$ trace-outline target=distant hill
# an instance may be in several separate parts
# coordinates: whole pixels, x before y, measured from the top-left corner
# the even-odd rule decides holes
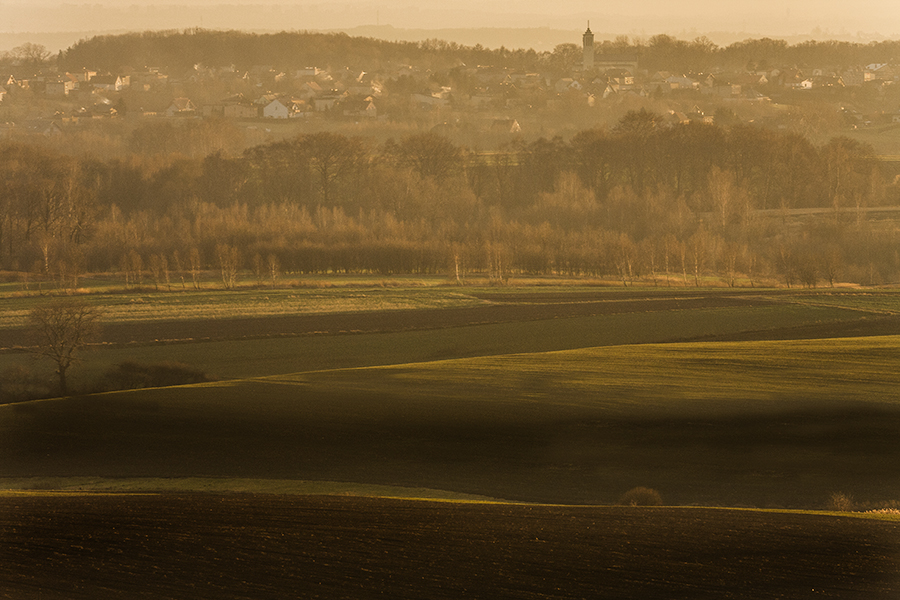
[[[353,27],[320,29],[314,28],[306,30],[318,33],[344,33],[356,37],[365,37],[389,41],[417,42],[432,39],[439,39],[469,46],[481,45],[487,48],[531,48],[538,52],[551,51],[559,44],[580,42],[582,30],[545,27],[484,27],[431,29],[427,28],[405,28],[388,25],[363,25]],[[100,36],[125,34],[135,30],[121,29],[72,30],[58,31],[49,29],[45,31],[0,32],[0,52],[8,51],[27,42],[43,45],[53,52],[65,49],[80,41]],[[704,35],[717,45],[724,46],[745,40],[764,37],[760,34],[743,31],[709,31]],[[838,41],[865,44],[877,41],[882,38],[861,35],[829,34],[829,39]],[[817,39],[822,39],[822,35],[804,34],[778,37],[792,45]],[[614,39],[624,33],[613,31],[602,33],[594,27],[595,39],[599,41]],[[678,39],[693,39],[699,35],[696,30],[672,33]],[[272,34],[279,30],[247,26],[244,30],[251,33]],[[636,36],[649,38],[649,34]]]
[[[260,33],[192,29],[181,31],[142,32],[117,35],[103,35],[79,41],[60,54],[59,67],[68,70],[87,68],[115,71],[124,65],[140,68],[150,66],[163,67],[173,71],[189,69],[199,63],[209,67],[233,65],[240,69],[248,69],[256,65],[269,65],[280,69],[312,66],[372,70],[388,62],[407,64],[423,64],[432,69],[448,68],[463,63],[521,67],[523,62],[536,57],[535,52],[514,54],[494,52],[485,48],[468,46],[433,39],[426,42],[388,41],[365,37],[352,37],[344,33],[297,32]]]
[[[441,39],[440,33],[459,35],[462,30],[431,31],[434,35],[424,40],[412,40],[428,30],[406,31],[376,26],[357,28],[355,37],[343,32],[330,33],[306,31],[263,33],[203,29],[199,28],[97,36],[80,40],[59,55],[59,67],[69,70],[88,68],[115,71],[126,65],[136,68],[152,66],[175,72],[187,70],[199,63],[209,67],[232,66],[245,70],[261,64],[283,69],[311,66],[356,69],[375,71],[389,63],[414,65],[434,73],[463,64],[539,70],[543,67],[560,67],[573,62],[580,53],[580,40],[576,38],[554,47],[554,52],[539,52],[526,42],[563,39],[568,33],[548,28],[522,30],[508,38],[510,46],[490,49],[477,41],[474,45]],[[900,41],[854,42],[831,40],[802,42],[792,45],[785,40],[766,38],[744,40],[721,47],[703,36],[687,42],[668,35],[656,35],[646,39],[621,37],[613,41],[598,41],[594,48],[601,53],[632,53],[641,56],[640,68],[652,71],[667,70],[679,73],[714,71],[718,69],[744,70],[750,65],[831,69],[839,71],[873,63],[889,63],[900,53]],[[499,30],[473,28],[472,41],[496,34]],[[395,41],[384,40],[393,31],[398,32]]]

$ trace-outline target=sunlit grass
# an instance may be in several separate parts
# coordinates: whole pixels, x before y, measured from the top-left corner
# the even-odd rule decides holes
[[[839,308],[778,304],[766,306],[627,313],[524,322],[498,323],[441,329],[369,334],[318,335],[135,346],[123,348],[98,347],[82,354],[84,362],[73,369],[73,381],[85,387],[118,361],[129,360],[145,363],[172,361],[190,364],[217,378],[255,377],[313,370],[419,362],[466,357],[539,352],[616,345],[654,343],[749,331],[757,331],[860,318],[857,312]],[[3,359],[9,365],[17,364],[33,370],[52,366],[49,361],[37,363],[29,355],[7,355]]]
[[[844,490],[870,505],[900,497],[895,475],[900,454],[895,437],[900,407],[900,336],[804,341],[650,344],[511,354],[360,368],[333,369],[0,406],[0,453],[9,459],[0,465],[0,477],[192,477],[324,480],[445,490],[512,500],[608,503],[638,484],[657,488],[669,503],[823,508],[834,490]]]
[[[864,311],[893,315],[900,314],[900,291],[885,291],[881,290],[865,291],[858,290],[848,291],[833,291],[828,291],[801,293],[796,295],[795,300],[799,303],[805,303],[810,305],[840,307]]]
[[[74,495],[86,493],[97,494],[145,494],[171,492],[245,493],[357,496],[479,502],[499,502],[500,500],[475,495],[435,489],[328,481],[312,481],[285,479],[221,478],[185,477],[107,478],[93,477],[36,477],[32,478],[0,478],[0,495]]]
[[[88,288],[79,298],[102,309],[105,323],[128,322],[132,323],[202,319],[213,320],[241,317],[257,317],[368,312],[372,311],[456,308],[480,305],[487,301],[481,298],[513,291],[519,295],[526,294],[538,302],[543,295],[588,292],[601,295],[591,298],[615,300],[635,288],[599,287],[575,283],[563,285],[550,281],[542,284],[529,280],[528,284],[508,287],[452,286],[442,279],[405,279],[394,282],[373,280],[358,279],[318,282],[310,280],[297,287],[260,288],[246,287],[231,291],[210,287],[199,290],[176,287],[169,291],[127,291],[102,287]],[[859,292],[768,290],[742,290],[764,298],[772,298],[786,305],[839,308],[883,314],[900,314],[900,293],[889,291]],[[50,301],[52,296],[8,290],[0,290],[4,308],[0,313],[0,329],[25,327],[28,312],[34,307]],[[639,292],[646,298],[676,294],[692,295],[699,292],[696,288],[642,287]]]
[[[495,356],[356,370],[299,374],[270,380],[303,383],[308,393],[326,389],[330,392],[363,391],[372,394],[400,394],[425,398],[436,396],[485,401],[530,402],[601,407],[610,414],[685,413],[700,412],[726,415],[805,407],[814,403],[820,407],[866,403],[900,404],[900,336],[767,342],[705,343],[621,346],[555,352]]]
[[[243,289],[227,292],[220,290],[189,290],[169,292],[148,292],[121,294],[88,294],[81,296],[84,301],[102,308],[104,322],[140,322],[203,319],[213,320],[240,317],[258,317],[369,311],[461,307],[480,304],[484,302],[454,288],[333,288],[289,289]],[[27,313],[34,307],[50,301],[50,296],[14,296],[3,299],[5,306],[0,315],[0,329],[25,326]]]

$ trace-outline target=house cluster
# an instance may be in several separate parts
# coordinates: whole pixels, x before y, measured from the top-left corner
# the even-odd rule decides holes
[[[485,113],[492,130],[518,132],[522,118],[531,110],[567,110],[575,106],[587,107],[634,98],[676,98],[684,108],[670,111],[673,122],[712,121],[699,107],[703,100],[768,102],[775,94],[828,92],[838,94],[843,89],[863,85],[880,94],[889,86],[900,84],[900,67],[887,64],[863,65],[838,72],[825,69],[772,68],[763,70],[750,67],[739,72],[683,73],[643,70],[636,54],[595,54],[589,28],[584,40],[584,58],[567,73],[531,72],[492,66],[458,65],[443,72],[407,65],[387,65],[374,72],[308,67],[286,70],[263,64],[245,71],[232,67],[209,67],[199,64],[185,73],[167,73],[162,68],[122,68],[118,74],[86,70],[74,73],[46,73],[23,79],[0,75],[0,108],[27,101],[40,107],[42,118],[62,122],[127,116],[181,118],[217,117],[240,120],[339,119],[359,121],[386,119],[401,120],[426,113],[436,115],[434,122],[446,122],[463,113]],[[900,122],[900,106],[894,112],[882,114],[880,118]]]
[[[882,92],[887,85],[900,84],[900,68],[884,64],[857,67],[839,72],[823,69],[802,70],[797,68],[790,68],[733,72],[722,71],[711,73],[674,73],[666,71],[651,72],[617,67],[603,70],[600,75],[592,74],[581,79],[567,78],[556,81],[555,88],[558,93],[570,90],[584,91],[588,102],[597,97],[607,98],[620,95],[661,96],[675,92],[693,91],[705,96],[711,96],[726,99],[741,99],[755,101],[770,101],[769,93],[816,90],[835,90],[843,88],[868,86],[877,92]],[[602,69],[604,61],[602,56],[594,60]]]
[[[365,72],[352,73],[347,69],[334,73],[314,67],[307,67],[286,72],[277,70],[270,66],[258,66],[242,73],[232,67],[212,69],[197,65],[189,79],[198,86],[211,82],[232,82],[231,90],[244,90],[213,102],[206,102],[194,107],[195,114],[204,117],[220,117],[240,119],[283,119],[306,118],[326,114],[357,119],[374,119],[379,117],[375,99],[382,94],[381,85]]]
[[[267,66],[260,66],[241,73],[233,67],[214,69],[197,64],[191,72],[181,77],[170,76],[157,67],[138,71],[125,67],[120,74],[102,74],[89,70],[77,73],[43,74],[21,79],[11,76],[0,76],[0,103],[13,101],[20,97],[35,103],[39,99],[60,102],[54,108],[52,116],[63,121],[120,116],[125,107],[131,116],[152,117],[220,117],[240,119],[280,119],[303,118],[325,113],[353,118],[375,119],[379,116],[375,99],[382,94],[381,85],[365,72],[357,73],[348,81],[349,72],[336,74],[312,67],[297,70],[288,74]],[[209,101],[210,90],[224,87],[234,92],[223,98]],[[125,97],[135,104],[139,106],[126,106]],[[196,96],[188,95],[186,90],[192,90]]]

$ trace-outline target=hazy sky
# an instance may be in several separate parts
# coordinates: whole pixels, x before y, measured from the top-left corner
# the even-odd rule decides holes
[[[781,37],[811,34],[820,39],[831,37],[870,39],[900,38],[900,3],[896,0],[749,0],[742,2],[715,0],[608,0],[603,2],[583,0],[441,0],[351,0],[326,2],[321,0],[98,0],[81,3],[77,0],[0,0],[0,35],[0,49],[28,33],[51,32],[92,32],[200,27],[212,29],[293,30],[333,30],[377,25],[405,29],[512,28],[546,27],[568,31],[582,31],[588,19],[599,39],[618,34],[647,37],[665,32],[685,39],[708,33],[718,44],[728,41],[720,34]],[[489,38],[483,45],[494,46]]]

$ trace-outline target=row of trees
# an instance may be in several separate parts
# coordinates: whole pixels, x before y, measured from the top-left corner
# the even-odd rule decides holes
[[[279,69],[338,64],[373,71],[391,64],[410,64],[433,70],[449,69],[459,64],[492,66],[553,72],[567,72],[581,56],[581,48],[575,44],[561,44],[551,52],[537,52],[532,49],[492,49],[437,40],[418,42],[391,42],[367,38],[355,38],[341,33],[285,32],[269,34],[193,29],[184,31],[148,32],[98,36],[80,41],[58,55],[59,66],[64,69],[97,68],[114,71],[125,65],[151,65],[189,71],[197,62],[210,66],[235,66],[245,70],[257,65],[272,65]],[[751,64],[758,68],[789,66],[844,68],[874,63],[887,63],[897,58],[900,45],[898,41],[859,43],[831,41],[809,41],[790,46],[786,41],[767,38],[745,40],[721,48],[704,36],[688,41],[661,34],[647,38],[620,36],[615,39],[596,43],[598,52],[639,54],[643,69],[682,72],[718,69],[743,69]]]
[[[494,280],[525,273],[613,276],[627,284],[641,277],[670,283],[699,284],[712,274],[728,282],[776,275],[789,284],[846,279],[868,284],[897,278],[899,268],[893,230],[861,220],[865,207],[899,202],[897,185],[885,181],[870,148],[842,137],[817,147],[802,137],[742,125],[728,129],[702,124],[666,126],[660,116],[642,111],[627,114],[613,130],[585,130],[568,141],[553,139],[513,145],[502,153],[478,154],[434,133],[419,133],[379,145],[363,139],[322,132],[258,146],[234,157],[217,152],[202,158],[177,157],[102,161],[58,155],[40,146],[8,143],[0,147],[0,267],[75,287],[83,272],[119,272],[128,285],[198,285],[203,271],[217,270],[225,287],[234,287],[241,269],[252,269],[261,283],[276,282],[280,274],[340,272],[486,274]],[[807,209],[826,212],[801,222],[790,211]]]
[[[192,121],[179,126],[168,123],[144,124],[132,134],[131,145],[152,158],[86,162],[52,155],[30,146],[5,146],[0,167],[8,173],[31,169],[49,175],[26,178],[32,191],[61,183],[74,170],[93,174],[100,205],[116,205],[125,212],[141,209],[162,213],[195,200],[225,206],[235,202],[255,206],[281,201],[303,206],[339,206],[350,212],[375,209],[392,210],[403,218],[435,216],[436,204],[421,196],[409,197],[410,183],[401,183],[409,173],[439,189],[431,194],[463,189],[476,196],[479,203],[499,207],[516,215],[532,206],[542,193],[553,191],[563,173],[574,172],[599,203],[606,203],[616,190],[626,189],[640,196],[661,190],[683,200],[693,212],[728,211],[722,203],[743,203],[745,209],[833,208],[890,203],[892,191],[870,146],[839,136],[818,147],[799,134],[779,132],[749,125],[721,126],[694,123],[669,126],[662,115],[642,110],[627,113],[614,128],[584,130],[567,141],[559,137],[511,144],[498,152],[482,153],[458,146],[436,133],[416,133],[377,146],[370,139],[320,132],[252,147],[236,157],[225,153],[213,132],[227,138],[234,128],[227,123]],[[171,155],[184,137],[199,140],[189,157]]]
[[[832,285],[844,281],[873,284],[897,281],[900,271],[897,231],[834,215],[815,223],[783,225],[779,219],[756,219],[738,233],[719,229],[689,216],[681,223],[665,218],[659,228],[639,238],[621,230],[568,230],[545,222],[540,225],[504,220],[496,213],[476,213],[465,226],[402,222],[385,212],[349,216],[339,208],[312,213],[284,205],[254,210],[198,205],[191,217],[154,223],[149,229],[145,213],[126,220],[104,219],[99,224],[96,242],[77,248],[63,242],[51,248],[49,271],[37,260],[33,272],[20,274],[32,290],[49,280],[60,287],[74,288],[83,272],[104,265],[129,288],[173,290],[214,286],[233,290],[245,276],[252,276],[258,286],[276,286],[290,281],[290,275],[362,273],[389,276],[399,274],[442,274],[461,282],[473,278],[501,283],[520,276],[543,275],[613,279],[626,286],[640,282],[663,286],[758,285],[778,282],[790,286]]]

